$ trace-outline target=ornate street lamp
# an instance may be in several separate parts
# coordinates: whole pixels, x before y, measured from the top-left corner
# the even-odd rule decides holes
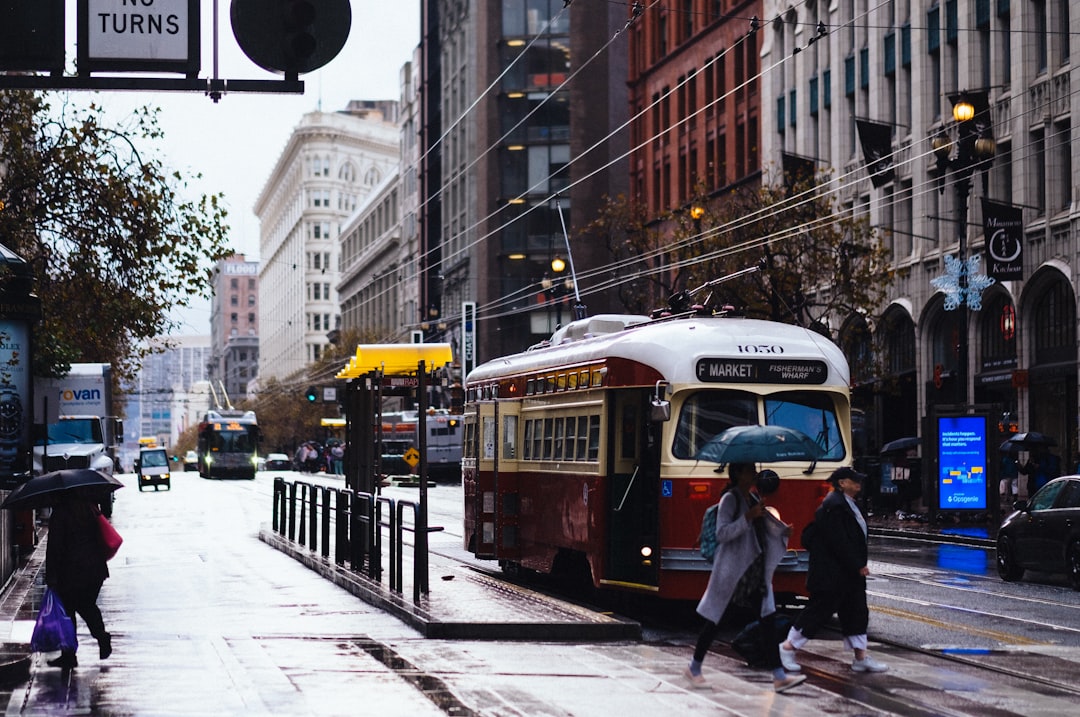
[[[987,179],[985,172],[993,158],[995,148],[987,91],[978,91],[949,95],[953,110],[955,142],[944,127],[932,138],[932,147],[936,156],[940,190],[944,192],[945,178],[951,175],[956,199],[956,227],[958,243],[958,257],[945,256],[946,274],[931,281],[932,285],[945,293],[945,311],[962,308],[959,342],[959,378],[965,404],[970,404],[968,377],[969,366],[968,309],[980,310],[982,291],[995,280],[979,273],[980,256],[967,257],[967,234],[969,201],[973,176],[976,170],[983,172],[983,192],[987,192]]]

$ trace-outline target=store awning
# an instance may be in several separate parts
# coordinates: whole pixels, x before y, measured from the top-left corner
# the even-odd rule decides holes
[[[346,423],[346,418],[321,418],[321,427],[345,427]]]
[[[380,371],[385,375],[412,375],[416,373],[419,362],[423,361],[429,371],[443,366],[452,362],[452,351],[449,343],[419,343],[417,344],[378,344],[357,346],[356,353],[335,377],[339,379],[351,379],[366,375],[375,371]]]

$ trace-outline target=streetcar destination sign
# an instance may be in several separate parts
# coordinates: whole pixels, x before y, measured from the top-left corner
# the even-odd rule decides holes
[[[820,360],[702,358],[697,362],[696,371],[698,379],[705,382],[787,384],[806,384],[817,385],[824,384],[828,375],[828,368],[825,362]]]

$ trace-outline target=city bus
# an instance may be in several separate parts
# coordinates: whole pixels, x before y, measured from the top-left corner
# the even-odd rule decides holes
[[[429,408],[425,419],[428,478],[436,481],[459,482],[462,451],[462,417],[444,409]],[[382,436],[384,444],[403,445],[419,448],[419,415],[415,409],[382,413]]]
[[[780,474],[780,489],[766,501],[794,529],[773,585],[778,594],[804,594],[808,557],[800,542],[802,530],[829,489],[827,478],[835,468],[851,464],[851,419],[848,365],[840,349],[826,337],[803,328],[767,321],[726,316],[702,310],[659,319],[634,315],[602,315],[571,322],[538,347],[482,364],[466,377],[464,454],[462,460],[465,548],[478,558],[498,560],[504,569],[570,574],[603,589],[633,591],[678,600],[698,599],[706,586],[711,564],[701,557],[698,538],[705,509],[718,501],[729,480],[722,466],[695,456],[709,440],[727,428],[740,425],[777,424],[796,429],[818,442],[822,454],[815,462],[791,461],[757,464]]]
[[[259,433],[255,412],[219,409],[208,411],[198,426],[197,441],[197,462],[200,476],[205,479],[231,477],[254,479],[257,468]]]

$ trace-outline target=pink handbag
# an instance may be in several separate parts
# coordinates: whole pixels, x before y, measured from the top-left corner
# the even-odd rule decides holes
[[[99,513],[97,517],[103,540],[106,547],[106,560],[112,559],[115,555],[123,542],[123,538],[119,534],[104,515]]]

